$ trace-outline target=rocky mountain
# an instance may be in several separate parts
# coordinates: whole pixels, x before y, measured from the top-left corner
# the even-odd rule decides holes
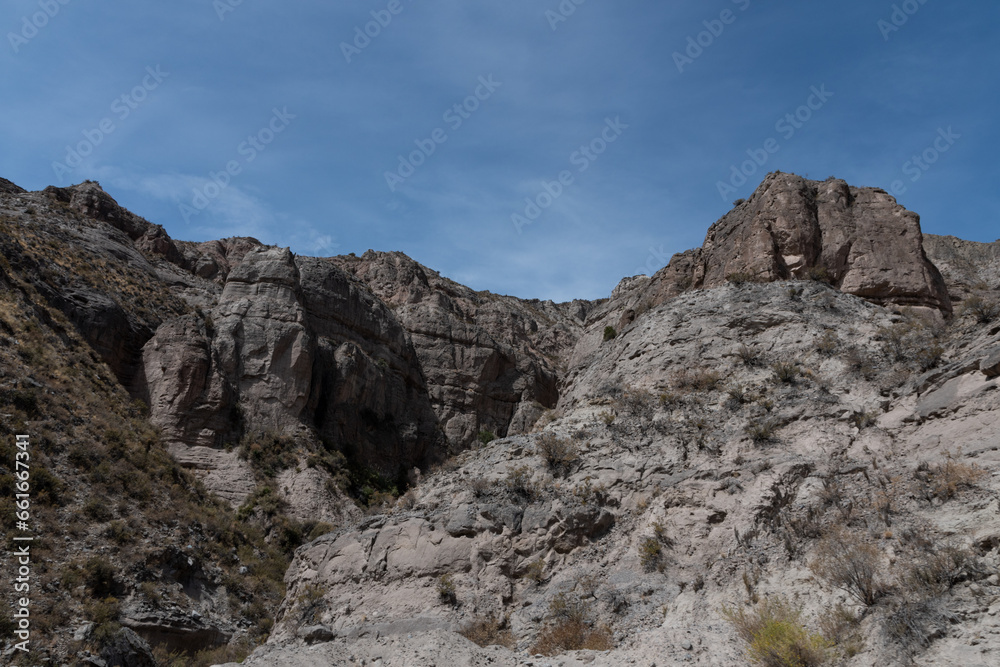
[[[310,259],[245,237],[202,243],[175,242],[159,227],[121,208],[96,182],[32,193],[0,179],[0,295],[9,306],[0,353],[4,431],[46,434],[40,465],[64,497],[41,512],[50,535],[71,519],[87,537],[80,548],[58,543],[40,602],[64,613],[50,622],[50,657],[148,665],[153,644],[160,664],[204,664],[237,657],[268,635],[244,665],[729,664],[992,664],[1000,653],[1000,498],[996,497],[1000,464],[1000,252],[997,245],[921,235],[919,219],[882,190],[775,173],[709,229],[703,247],[677,255],[656,275],[626,278],[605,301],[556,304],[472,291],[396,252]],[[148,477],[149,495],[129,505],[128,474]],[[76,392],[107,408],[99,426],[87,426],[101,410],[71,408]],[[117,499],[108,513],[97,510],[101,493]],[[103,586],[92,570],[108,573],[115,586]],[[119,459],[133,468],[110,473]],[[182,505],[172,522],[162,514]]]

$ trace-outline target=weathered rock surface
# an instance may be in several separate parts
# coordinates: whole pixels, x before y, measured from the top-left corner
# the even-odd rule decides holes
[[[856,616],[857,645],[838,639],[843,664],[992,664],[1000,653],[1000,530],[996,510],[1000,479],[1000,325],[951,311],[951,300],[992,293],[1000,280],[993,245],[921,236],[918,219],[881,190],[772,173],[751,197],[710,228],[704,247],[679,255],[656,276],[625,279],[607,301],[554,304],[474,292],[395,252],[318,260],[242,238],[196,244],[172,241],[160,228],[120,208],[95,182],[30,194],[1,179],[0,287],[23,275],[53,309],[35,309],[55,336],[75,327],[133,396],[143,398],[177,461],[200,472],[208,489],[237,506],[258,495],[263,473],[238,454],[239,443],[288,448],[293,458],[267,474],[267,506],[244,504],[244,512],[283,512],[337,528],[297,550],[270,642],[245,664],[505,665],[743,664],[743,650],[721,608],[753,610],[760,599],[783,598],[803,608],[803,625],[816,632],[842,605]],[[176,527],[160,516],[183,547],[161,550],[130,576],[174,591],[162,609],[134,591],[121,606],[121,623],[156,641],[207,647],[242,633],[227,610],[246,590],[197,559],[212,553],[260,586],[258,556],[233,548],[205,549],[211,535],[236,539],[216,516]],[[815,566],[840,526],[873,551],[883,595],[864,606]],[[334,449],[358,466],[416,484],[381,516],[366,516],[337,490]],[[544,632],[571,615],[592,630],[606,629],[609,651],[571,651],[549,659],[532,656]],[[479,648],[454,632],[485,618],[502,619],[514,648]],[[77,448],[66,459],[101,484],[126,484]],[[483,429],[504,437],[441,463],[446,453],[474,443]],[[3,326],[0,345],[19,345]],[[41,249],[63,248],[54,262]]]
[[[918,215],[903,208],[886,192],[877,188],[853,188],[841,180],[810,181],[795,175],[777,172],[768,175],[752,196],[710,227],[703,247],[676,255],[632,301],[631,306],[650,307],[691,288],[720,286],[735,274],[749,280],[768,281],[808,277],[820,269],[839,290],[879,303],[925,307],[951,313],[950,300],[941,274],[925,255]]]
[[[941,236],[924,234],[924,248],[929,258],[940,270],[947,283],[952,294],[959,295],[976,287],[981,287],[994,290],[1000,290],[1000,240],[992,243],[981,243],[959,239],[952,236]]]
[[[539,436],[514,436],[464,453],[445,469],[425,480],[388,516],[371,518],[300,548],[286,576],[289,591],[269,646],[256,652],[245,664],[439,664],[508,665],[743,664],[742,649],[719,611],[724,606],[751,609],[746,596],[789,598],[804,607],[804,624],[814,630],[836,605],[852,599],[812,571],[817,537],[845,521],[886,556],[878,571],[892,583],[946,542],[968,552],[978,565],[970,576],[979,593],[958,584],[932,601],[942,609],[960,610],[966,621],[951,625],[926,617],[933,648],[914,664],[937,664],[972,659],[963,624],[975,627],[979,654],[988,663],[1000,650],[1000,639],[988,611],[1000,588],[985,580],[1000,568],[1000,525],[994,512],[1000,466],[1000,391],[977,368],[996,337],[989,329],[963,324],[941,366],[952,369],[918,397],[919,370],[877,341],[889,331],[933,327],[813,281],[725,286],[689,293],[648,311],[570,374],[556,420],[545,430],[571,444],[574,453],[568,466],[547,465]],[[578,651],[543,659],[529,648],[565,604],[581,604],[593,626],[611,626],[616,647],[610,652]],[[863,647],[845,665],[895,664],[917,646],[886,638],[883,617],[898,597],[862,614]],[[981,466],[991,473],[948,500],[929,501],[922,471],[949,462]],[[484,617],[505,618],[517,649],[481,648],[447,633]],[[718,371],[715,388],[681,388],[685,374]],[[325,642],[301,645],[303,629],[319,624],[336,636]],[[934,547],[926,553],[902,536],[919,526]],[[883,492],[894,497],[888,529],[875,509]],[[776,379],[776,362],[790,362],[797,370],[788,383]],[[774,432],[752,437],[753,424],[770,424]],[[454,593],[441,594],[445,576]],[[859,353],[870,366],[856,366]],[[754,357],[740,356],[744,344]]]
[[[427,380],[431,403],[451,444],[466,447],[483,430],[501,435],[522,433],[529,429],[544,409],[553,408],[559,397],[558,383],[563,357],[575,342],[593,305],[583,301],[561,304],[479,293],[449,280],[400,253],[368,252],[361,257],[337,257],[335,261],[362,281],[392,309],[410,335]]]

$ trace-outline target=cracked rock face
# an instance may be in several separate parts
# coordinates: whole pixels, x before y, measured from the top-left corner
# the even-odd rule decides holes
[[[893,197],[879,188],[854,188],[838,178],[820,182],[778,172],[767,176],[752,196],[710,227],[703,247],[674,256],[667,268],[660,271],[635,301],[655,305],[692,287],[714,287],[724,284],[733,274],[762,282],[807,277],[819,270],[840,290],[878,303],[927,308],[951,314],[951,302],[941,273],[925,256],[918,215],[898,205]]]
[[[449,441],[456,446],[468,446],[482,430],[501,435],[526,432],[545,409],[554,407],[558,400],[559,367],[578,337],[592,304],[580,301],[564,304],[523,300],[474,291],[452,281],[398,253],[367,252],[363,257],[336,257],[338,264],[361,280],[392,309],[409,334],[426,377],[432,406]]]

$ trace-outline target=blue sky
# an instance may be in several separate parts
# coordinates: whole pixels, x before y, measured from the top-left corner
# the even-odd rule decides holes
[[[924,230],[980,241],[997,240],[1000,217],[997,110],[1000,105],[1000,3],[983,0],[865,1],[741,0],[659,2],[652,0],[376,0],[341,2],[245,0],[91,3],[80,0],[8,0],[0,10],[0,83],[0,175],[32,190],[95,178],[121,203],[187,241],[246,234],[313,256],[396,249],[477,290],[556,300],[606,297],[622,276],[659,269],[673,253],[700,245],[708,227],[773,169],[897,190],[899,202],[922,215]]]

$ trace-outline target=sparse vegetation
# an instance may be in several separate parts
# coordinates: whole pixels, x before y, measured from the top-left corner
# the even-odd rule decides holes
[[[755,420],[749,422],[744,431],[754,443],[765,443],[773,440],[778,427],[778,422],[772,419]]]
[[[977,322],[981,324],[987,324],[1000,317],[1000,302],[994,299],[988,298],[978,294],[974,294],[962,302],[962,313],[971,317]]]
[[[529,653],[551,656],[574,650],[582,650],[605,651],[613,648],[613,639],[609,628],[603,626],[595,627],[589,616],[588,610],[582,602],[569,599],[564,593],[555,597],[550,604],[549,613],[550,623],[539,635],[536,641],[529,649]]]
[[[495,435],[492,431],[484,430],[479,432],[477,439],[483,446],[487,445],[491,442],[496,439]]]
[[[937,464],[929,465],[925,464],[917,468],[916,475],[917,480],[923,483],[926,490],[925,495],[946,500],[953,498],[962,488],[970,488],[986,475],[986,471],[974,464],[967,464],[955,459],[952,454],[948,451],[945,461]]]
[[[737,353],[744,366],[755,366],[759,364],[761,360],[761,356],[759,352],[745,344],[741,344],[737,351]]]
[[[642,539],[638,546],[640,563],[644,571],[648,572],[657,571],[662,571],[665,566],[664,559],[664,549],[671,546],[673,542],[667,535],[665,527],[660,522],[655,522],[652,526],[653,535]]]
[[[789,384],[794,383],[801,373],[801,370],[797,363],[791,362],[778,361],[772,364],[772,369],[776,382]]]
[[[609,325],[604,328],[603,333],[603,341],[607,342],[614,339],[618,335],[614,327]]]
[[[833,276],[825,266],[811,266],[806,271],[806,277],[812,281],[821,282],[829,284],[833,284],[835,280]]]
[[[559,472],[565,472],[579,458],[578,449],[575,443],[568,439],[559,437],[552,433],[545,433],[536,440],[537,451],[550,469]]]
[[[538,491],[532,480],[531,471],[527,466],[522,466],[509,469],[506,477],[504,481],[504,485],[507,491],[517,499],[530,502],[534,500]]]
[[[457,595],[457,587],[451,575],[445,574],[438,579],[437,586],[437,592],[440,600],[446,604],[454,606],[458,604]]]
[[[885,586],[881,579],[881,568],[882,554],[878,548],[861,540],[857,535],[839,528],[832,531],[817,544],[815,559],[811,564],[813,571],[834,586],[843,590],[866,606],[873,606],[885,593]]]
[[[675,388],[681,391],[693,391],[702,392],[714,390],[722,383],[722,376],[720,372],[713,370],[701,368],[697,369],[691,369],[685,368],[675,372],[672,376],[672,381]]]
[[[298,461],[297,449],[294,439],[280,434],[273,430],[262,430],[256,429],[244,435],[240,442],[239,456],[248,462],[261,481],[266,481],[272,479],[279,473],[284,470],[295,466]]]
[[[723,607],[723,616],[727,619],[746,646],[746,656],[751,663],[771,667],[813,667],[827,663],[829,643],[820,635],[809,631],[800,623],[801,612],[782,599],[764,599],[751,609]]]
[[[482,647],[493,645],[498,645],[514,650],[516,643],[516,639],[507,625],[506,619],[498,619],[491,617],[478,616],[467,623],[459,630],[459,634]]]
[[[827,331],[817,340],[816,347],[817,352],[825,356],[830,356],[834,354],[839,347],[840,343],[839,337],[832,331]]]
[[[742,285],[748,283],[754,283],[759,282],[759,278],[753,274],[745,272],[735,272],[727,275],[726,280],[730,283],[736,285]]]

